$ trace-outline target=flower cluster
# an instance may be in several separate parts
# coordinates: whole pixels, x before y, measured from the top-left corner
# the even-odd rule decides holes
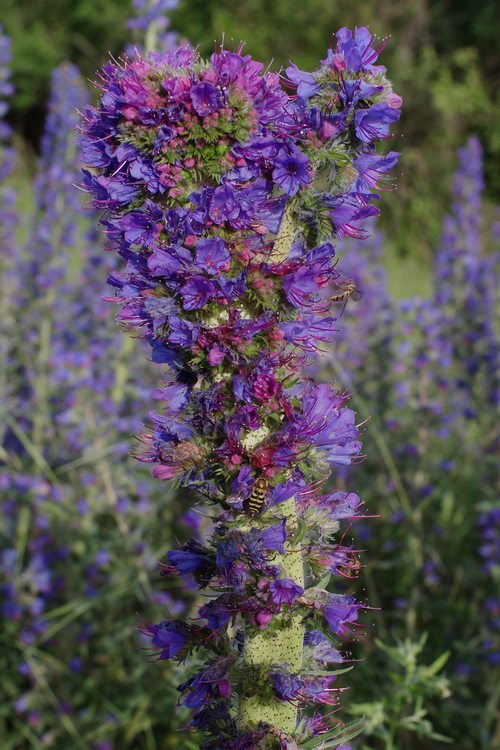
[[[498,581],[500,577],[500,507],[498,506],[483,510],[478,516],[478,526],[481,537],[481,543],[478,551],[481,558],[483,571],[491,583],[491,594],[481,603],[484,616],[483,623],[486,634],[482,644],[484,655],[490,664],[497,666],[500,662],[500,650],[498,646],[498,633],[500,629],[500,598],[498,594]]]
[[[0,186],[11,173],[14,165],[14,152],[10,144],[11,130],[9,125],[5,122],[4,118],[8,110],[8,101],[13,92],[13,87],[10,81],[11,44],[9,38],[3,34],[2,28],[0,25]],[[1,200],[0,217],[0,249],[3,251],[9,246],[16,220],[15,201],[15,192],[2,185],[0,195]],[[3,256],[7,256],[7,252],[1,252]]]
[[[331,575],[353,576],[357,568],[356,550],[333,541],[341,521],[358,515],[361,501],[354,492],[321,493],[321,485],[333,465],[349,465],[361,452],[355,413],[347,407],[345,395],[300,375],[303,367],[335,332],[335,318],[325,291],[329,285],[343,291],[347,280],[336,267],[332,237],[362,236],[361,220],[378,212],[372,203],[399,154],[378,155],[375,148],[399,116],[400,99],[392,91],[382,66],[375,66],[378,52],[367,29],[341,30],[317,72],[307,74],[291,64],[284,91],[280,77],[241,53],[220,49],[206,62],[189,48],[108,65],[102,73],[100,105],[87,109],[83,136],[84,186],[92,194],[94,206],[105,211],[104,225],[126,266],[109,277],[121,307],[118,318],[150,343],[153,361],[169,366],[165,381],[153,396],[163,407],[150,413],[152,429],[141,437],[145,446],[140,460],[151,463],[155,477],[175,480],[214,504],[213,535],[205,544],[195,539],[169,554],[165,572],[188,576],[208,595],[193,622],[168,621],[144,627],[160,657],[182,660],[196,648],[207,654],[203,668],[179,686],[181,702],[192,710],[191,726],[205,734],[202,749],[290,748],[328,729],[319,715],[304,719],[297,730],[297,706],[336,704],[335,675],[323,676],[325,665],[343,660],[332,641],[347,637],[356,625],[361,604],[348,594],[330,593],[325,588]]]
[[[460,372],[450,390],[454,395],[456,418],[474,419],[479,405],[486,402],[496,407],[499,402],[498,372],[500,368],[500,351],[495,323],[498,301],[498,290],[496,282],[500,266],[500,254],[497,247],[489,254],[481,253],[481,198],[484,185],[482,149],[478,137],[472,136],[458,152],[459,166],[453,181],[454,200],[451,214],[444,220],[442,245],[436,257],[435,282],[433,305],[441,309],[441,339],[450,347],[454,361],[460,364]]]
[[[332,352],[328,352],[319,362],[326,368],[333,367],[337,375],[346,388],[360,392],[369,404],[371,418],[384,419],[393,388],[387,376],[387,363],[391,360],[395,333],[398,323],[395,305],[389,294],[386,275],[382,262],[384,235],[373,223],[368,240],[349,239],[338,248],[343,273],[353,281],[359,298],[351,305],[346,304],[347,300],[341,300],[345,308],[339,322],[337,335]]]

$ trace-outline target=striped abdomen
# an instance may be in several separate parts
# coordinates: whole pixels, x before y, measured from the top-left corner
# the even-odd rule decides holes
[[[259,514],[265,500],[269,486],[269,482],[266,478],[261,476],[256,479],[250,496],[248,500],[248,508],[250,515],[255,516]]]

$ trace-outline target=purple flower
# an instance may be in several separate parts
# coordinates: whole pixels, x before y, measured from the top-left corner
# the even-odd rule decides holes
[[[273,172],[273,178],[277,185],[289,196],[294,196],[302,186],[307,185],[311,180],[311,176],[309,170],[309,165],[307,157],[295,148],[288,149],[282,149],[278,154]]]
[[[191,88],[190,95],[193,107],[198,115],[203,118],[215,112],[219,107],[219,100],[216,88],[211,84],[207,82],[203,82],[195,85]]]
[[[329,215],[336,232],[339,238],[350,237],[361,239],[366,238],[366,231],[356,223],[362,221],[373,216],[378,215],[379,210],[376,206],[370,205],[358,200],[355,196],[349,196],[346,198],[340,198],[335,200],[331,203],[332,209]]]
[[[150,320],[155,334],[159,328],[169,322],[171,316],[175,314],[176,310],[176,306],[172,299],[167,297],[157,297],[149,296],[145,298],[143,305],[144,311]],[[123,322],[127,322],[121,314],[120,318]]]
[[[235,538],[230,536],[221,542],[217,544],[216,561],[217,569],[221,571],[229,571],[237,560],[241,557],[242,553],[241,545]]]
[[[215,237],[210,239],[200,239],[196,245],[195,258],[195,262],[198,268],[205,271],[211,275],[216,275],[220,272],[229,270],[231,260],[231,256],[224,242],[221,238]]]
[[[385,138],[389,135],[389,126],[400,118],[400,110],[394,108],[383,102],[372,105],[369,109],[361,109],[356,111],[355,118],[355,129],[357,137],[363,142],[368,143]]]
[[[295,700],[298,696],[302,687],[302,681],[296,676],[284,670],[280,671],[271,674],[272,684],[275,691],[282,700],[291,701]]]
[[[327,284],[332,274],[332,261],[336,251],[330,243],[326,243],[313,249],[307,255],[306,262],[300,264],[297,270],[285,276],[283,284],[283,288],[289,302],[297,307],[311,307],[318,299],[317,292]],[[293,260],[294,249],[292,249],[291,259]]]
[[[247,379],[240,375],[236,375],[233,379],[232,385],[235,398],[239,401],[250,402],[252,401],[252,391],[249,384]]]
[[[358,178],[355,187],[358,192],[368,194],[372,188],[378,190],[383,189],[384,184],[387,184],[388,173],[393,170],[397,163],[400,155],[398,152],[391,151],[384,156],[377,154],[365,154],[361,156],[354,161],[354,165],[358,172]]]
[[[119,223],[120,228],[123,230],[125,239],[128,243],[137,243],[146,246],[152,246],[158,234],[158,229],[157,225],[162,219],[163,213],[159,207],[148,199],[140,211],[132,211],[124,216]]]
[[[265,529],[259,533],[260,541],[265,548],[269,550],[275,550],[283,554],[284,552],[284,544],[287,538],[287,535],[285,526],[286,522],[285,521],[274,525]]]
[[[311,477],[324,475],[324,460],[347,465],[360,450],[354,412],[344,406],[345,397],[301,374],[313,352],[335,335],[328,285],[347,277],[334,265],[335,247],[320,238],[333,228],[338,236],[364,234],[358,223],[378,211],[371,202],[395,162],[395,155],[377,156],[374,146],[397,117],[398,102],[382,69],[373,68],[377,53],[365,28],[351,33],[343,29],[325,67],[308,74],[291,64],[288,70],[293,96],[283,91],[281,78],[247,56],[220,50],[206,62],[194,51],[155,54],[106,66],[100,103],[86,112],[84,137],[94,173],[84,178],[98,208],[107,212],[106,231],[124,263],[109,275],[124,322],[152,345],[152,360],[170,365],[167,381],[154,395],[161,408],[150,412],[141,460],[153,465],[153,475],[161,479],[174,478],[206,503],[211,537],[205,544],[193,539],[169,554],[165,572],[190,576],[207,593],[192,625],[169,622],[150,631],[163,657],[183,656],[201,646],[210,653],[204,667],[180,686],[181,702],[192,709],[191,727],[204,733],[203,749],[246,750],[274,741],[293,748],[278,726],[239,727],[231,687],[243,681],[258,631],[289,626],[280,609],[287,607],[342,636],[360,608],[350,596],[321,593],[305,597],[301,574],[289,579],[285,555],[303,554],[315,579],[343,567],[354,571],[353,551],[328,540],[339,519],[352,517],[360,505],[357,495],[339,492],[323,496]],[[291,626],[289,636],[272,642],[274,664],[256,659],[249,692],[257,701],[334,702],[331,677],[288,674],[285,663],[301,657],[302,639]],[[327,640],[307,643],[307,659],[325,665],[342,659]],[[339,170],[327,145],[341,136],[344,162]],[[323,185],[322,174],[329,161],[334,180]],[[190,169],[196,169],[196,191],[189,193]],[[327,733],[329,726],[316,720],[308,725]],[[98,570],[88,570],[95,590]],[[304,201],[288,200],[303,191]]]
[[[320,90],[321,86],[316,80],[313,74],[302,71],[294,64],[292,62],[286,70],[286,73],[291,82],[297,86],[297,93],[298,97],[305,99],[311,98]]]
[[[151,357],[152,361],[158,364],[162,364],[166,363],[173,367],[177,367],[181,365],[177,351],[166,346],[161,340],[158,339],[152,342],[152,348]]]
[[[188,641],[189,632],[184,623],[175,621],[162,621],[161,623],[144,627],[144,632],[152,636],[152,645],[156,648],[160,649],[158,657],[161,660],[174,658],[184,647]]]
[[[199,331],[198,327],[190,321],[179,317],[173,314],[169,319],[169,329],[168,342],[173,345],[184,347],[192,346],[197,340]]]
[[[357,621],[360,605],[356,603],[354,597],[348,595],[330,594],[324,610],[324,614],[330,628],[335,635],[343,636],[347,634],[347,625]]]
[[[225,353],[220,349],[218,345],[214,345],[209,351],[207,356],[207,360],[211,366],[217,366],[221,364],[225,357]]]
[[[214,192],[210,203],[209,214],[212,221],[218,225],[222,225],[227,222],[231,224],[239,217],[241,210],[241,200],[239,200],[236,192],[226,185],[217,188]]]
[[[252,388],[253,395],[260,401],[266,402],[274,398],[278,391],[278,384],[274,375],[266,373],[262,373],[257,375],[253,381]]]
[[[179,246],[173,246],[166,249],[156,249],[153,253],[148,256],[147,265],[151,273],[155,277],[161,276],[170,277],[174,277],[181,272],[185,272],[192,262],[192,255],[186,248]]]
[[[355,514],[362,504],[358,495],[353,492],[343,492],[339,491],[325,497],[331,510],[331,517],[339,520],[342,519],[351,518],[355,517]]]
[[[153,397],[154,399],[168,402],[168,406],[170,413],[174,414],[182,410],[186,405],[188,401],[188,393],[186,385],[179,383],[172,382],[166,384],[162,387],[153,391]]]
[[[271,599],[273,603],[280,606],[285,605],[292,605],[296,598],[300,596],[304,593],[304,589],[299,585],[295,583],[292,579],[285,578],[283,579],[277,579],[270,584],[269,589],[271,595]]]
[[[197,573],[200,571],[207,571],[210,566],[210,560],[207,549],[193,539],[180,549],[176,550],[170,550],[167,555],[168,562],[176,568],[181,575],[187,575],[190,573]]]
[[[96,177],[86,170],[83,170],[84,180],[84,185],[88,188],[89,192],[93,192],[95,196],[94,203],[98,208],[108,201],[114,204],[124,205],[134,201],[137,195],[137,189],[133,184],[129,183],[122,177],[113,178],[108,178],[102,175]]]
[[[312,266],[301,267],[285,278],[283,286],[287,299],[290,303],[297,307],[305,307],[309,306],[315,302],[317,298],[317,294],[320,288],[320,279],[317,274],[316,269]]]
[[[231,619],[232,611],[219,600],[223,597],[219,597],[219,599],[212,601],[201,607],[199,611],[200,617],[206,619],[208,629],[212,631],[220,630],[226,627],[230,619]]]
[[[215,295],[215,286],[213,282],[201,276],[193,276],[179,289],[183,302],[183,306],[185,310],[194,310],[204,307]]]
[[[375,50],[372,45],[373,41],[373,37],[367,27],[355,27],[354,36],[350,28],[344,27],[336,33],[337,47],[337,52],[341,54],[344,58],[348,69],[356,73],[366,69],[371,70],[378,57],[380,50]],[[333,57],[332,53],[328,56]]]
[[[300,318],[302,319],[281,323],[280,328],[284,336],[285,340],[306,351],[317,351],[318,347],[318,342],[330,342],[334,339],[337,332],[335,325],[335,319],[330,317],[321,317],[313,315],[305,315]]]
[[[321,384],[310,389],[305,395],[303,401],[303,413],[294,424],[294,430],[299,438],[303,439],[307,438],[318,447],[324,450],[329,460],[335,463],[350,464],[352,456],[358,455],[361,448],[355,423],[355,415],[352,410],[345,408],[340,408],[343,401],[342,397],[335,394],[328,386]]]
[[[228,301],[233,301],[245,294],[247,287],[246,279],[247,279],[246,271],[244,271],[234,278],[232,278],[225,276],[219,276],[218,280],[218,284],[222,294]],[[246,321],[246,325],[256,325],[255,321]]]
[[[319,630],[311,630],[306,633],[305,640],[305,644],[311,647],[313,658],[325,667],[332,663],[343,663],[343,658],[339,651],[335,648],[333,646],[328,638]]]
[[[153,153],[157,154],[161,152],[163,146],[169,142],[173,138],[175,133],[173,129],[167,126],[163,126],[158,130],[158,134],[155,140]]]
[[[316,702],[332,705],[336,704],[338,700],[334,690],[331,686],[336,680],[336,675],[328,675],[319,677],[310,676],[304,677],[301,693],[301,697]]]

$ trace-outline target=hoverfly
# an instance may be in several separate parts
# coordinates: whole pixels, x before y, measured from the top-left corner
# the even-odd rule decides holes
[[[251,516],[256,516],[259,514],[269,489],[269,480],[263,476],[259,476],[254,483],[251,495],[248,499],[248,509]]]
[[[360,300],[362,296],[361,292],[358,288],[355,281],[352,279],[345,279],[336,283],[337,285],[342,291],[338,294],[331,297],[331,302],[340,302],[342,301],[347,302],[347,300],[351,299],[356,302]]]

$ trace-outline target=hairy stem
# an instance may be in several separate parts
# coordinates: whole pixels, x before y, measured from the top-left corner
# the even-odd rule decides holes
[[[285,665],[290,672],[299,673],[302,665],[304,630],[300,615],[290,618],[277,615],[273,624],[280,624],[280,619],[284,625],[271,633],[265,631],[246,637],[244,657],[248,664],[265,666],[278,665]],[[287,734],[294,733],[297,721],[297,709],[294,704],[277,700],[266,702],[257,695],[242,699],[240,707],[240,721],[242,726],[256,724],[261,720],[273,725]],[[274,243],[273,251],[270,257],[271,262],[280,263],[287,259],[297,229],[288,206],[283,215],[278,236]],[[304,583],[304,570],[301,550],[288,541],[285,545],[285,555],[280,559],[283,578],[290,578],[303,587]],[[294,536],[297,526],[297,517],[294,497],[278,506],[288,520],[286,525],[288,540]]]
[[[250,665],[285,665],[290,672],[299,673],[302,664],[304,629],[299,614],[283,622],[283,627],[269,635],[265,630],[247,638],[245,646],[245,661]],[[274,725],[287,734],[294,733],[297,721],[297,707],[291,703],[275,700],[269,703],[262,700],[256,695],[242,700],[240,708],[240,719],[242,726],[256,724],[261,720]],[[285,546],[285,554],[280,561],[283,569],[283,577],[291,578],[303,588],[304,580],[302,554],[300,549],[287,542]],[[287,520],[287,532],[289,537],[293,536],[297,526],[297,518],[294,497],[279,506]],[[278,615],[274,620],[278,622],[284,617]]]

